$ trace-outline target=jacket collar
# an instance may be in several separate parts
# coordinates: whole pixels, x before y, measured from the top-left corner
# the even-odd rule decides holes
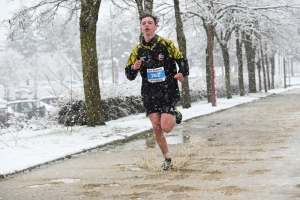
[[[152,48],[154,48],[154,46],[156,46],[158,38],[158,36],[156,33],[155,35],[151,40],[151,41],[147,43],[144,39],[144,36],[142,39],[142,45]]]

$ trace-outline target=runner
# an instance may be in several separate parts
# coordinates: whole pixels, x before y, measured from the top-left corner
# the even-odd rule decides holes
[[[126,77],[130,80],[134,80],[139,72],[142,78],[141,92],[143,104],[145,108],[152,125],[156,141],[165,159],[165,161],[159,170],[171,170],[173,165],[171,157],[166,140],[164,136],[164,132],[167,133],[171,132],[175,124],[175,123],[180,124],[182,120],[182,115],[175,106],[180,100],[180,93],[178,83],[178,81],[182,82],[185,76],[189,75],[189,67],[187,59],[183,57],[183,56],[179,50],[170,39],[164,38],[156,34],[159,19],[155,16],[150,14],[144,14],[140,16],[140,29],[143,35],[141,42],[133,48],[132,52],[128,59],[125,69]],[[180,69],[177,71],[176,63]]]

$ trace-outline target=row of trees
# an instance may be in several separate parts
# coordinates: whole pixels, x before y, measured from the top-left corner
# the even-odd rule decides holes
[[[138,14],[145,12],[154,12],[162,18],[162,27],[175,27],[176,31],[169,34],[176,34],[179,48],[184,55],[188,55],[185,35],[190,29],[197,33],[204,30],[207,36],[206,43],[206,49],[208,49],[208,41],[212,38],[214,48],[220,48],[225,70],[225,81],[227,97],[232,99],[230,78],[231,54],[235,52],[238,65],[238,78],[241,97],[247,92],[257,92],[256,71],[260,77],[262,71],[265,89],[274,87],[275,54],[291,54],[299,48],[299,35],[297,25],[299,21],[299,5],[292,1],[267,1],[262,2],[243,0],[187,0],[183,2],[176,0],[163,1],[143,0],[113,0],[112,3],[121,10],[126,9],[136,10]],[[22,7],[9,21],[11,27],[11,38],[16,37],[21,30],[36,29],[41,29],[51,23],[60,10],[65,10],[70,14],[66,24],[77,20],[80,28],[80,47],[85,98],[88,118],[88,126],[105,125],[101,101],[98,72],[99,59],[97,47],[97,37],[98,19],[101,6],[101,0],[45,0]],[[186,108],[191,106],[189,94],[189,80],[187,77],[182,85],[182,106]],[[208,97],[211,97],[211,81],[210,61],[206,52],[206,78]],[[244,55],[246,62],[248,77],[248,90],[244,86]],[[191,46],[195,48],[203,47],[195,42]],[[235,50],[232,50],[231,41],[235,41]],[[261,87],[261,78],[259,79],[259,87]],[[198,50],[208,52],[202,49]],[[167,30],[175,30],[173,28]]]
[[[232,98],[230,83],[230,70],[231,66],[230,62],[231,54],[235,53],[238,67],[238,76],[240,92],[241,96],[245,95],[244,70],[244,65],[243,61],[245,56],[248,75],[248,86],[247,90],[250,92],[257,92],[256,74],[259,78],[259,92],[261,89],[262,83],[261,75],[263,75],[265,90],[274,88],[275,54],[279,55],[279,51],[285,55],[291,51],[296,53],[299,48],[299,37],[298,28],[296,25],[299,21],[299,5],[290,1],[281,1],[280,3],[272,1],[257,2],[249,1],[200,1],[194,0],[189,2],[182,6],[186,10],[182,13],[187,25],[190,23],[197,24],[201,24],[205,30],[207,37],[212,36],[215,44],[214,47],[219,46],[223,59],[223,63],[225,70],[225,82],[227,94],[227,98]],[[212,93],[210,86],[212,83],[209,65],[208,52],[206,66],[207,88],[208,94]],[[236,51],[231,50],[229,44],[235,42]],[[209,31],[208,26],[212,26],[212,35]],[[257,68],[258,74],[255,73]],[[208,42],[206,50],[209,46]]]

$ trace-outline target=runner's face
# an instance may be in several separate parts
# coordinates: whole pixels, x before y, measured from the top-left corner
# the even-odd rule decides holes
[[[155,24],[154,19],[150,17],[146,17],[142,19],[141,24],[141,31],[144,35],[145,36],[154,36],[155,34],[155,32],[157,28]]]

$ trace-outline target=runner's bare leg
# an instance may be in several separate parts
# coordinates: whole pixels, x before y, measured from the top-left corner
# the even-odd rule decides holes
[[[155,137],[155,139],[157,143],[161,150],[161,151],[165,158],[170,158],[170,154],[169,154],[167,142],[163,132],[167,132],[165,133],[171,132],[171,131],[175,124],[175,118],[173,115],[169,114],[167,114],[153,113],[149,115],[149,118],[152,124],[153,130]]]

